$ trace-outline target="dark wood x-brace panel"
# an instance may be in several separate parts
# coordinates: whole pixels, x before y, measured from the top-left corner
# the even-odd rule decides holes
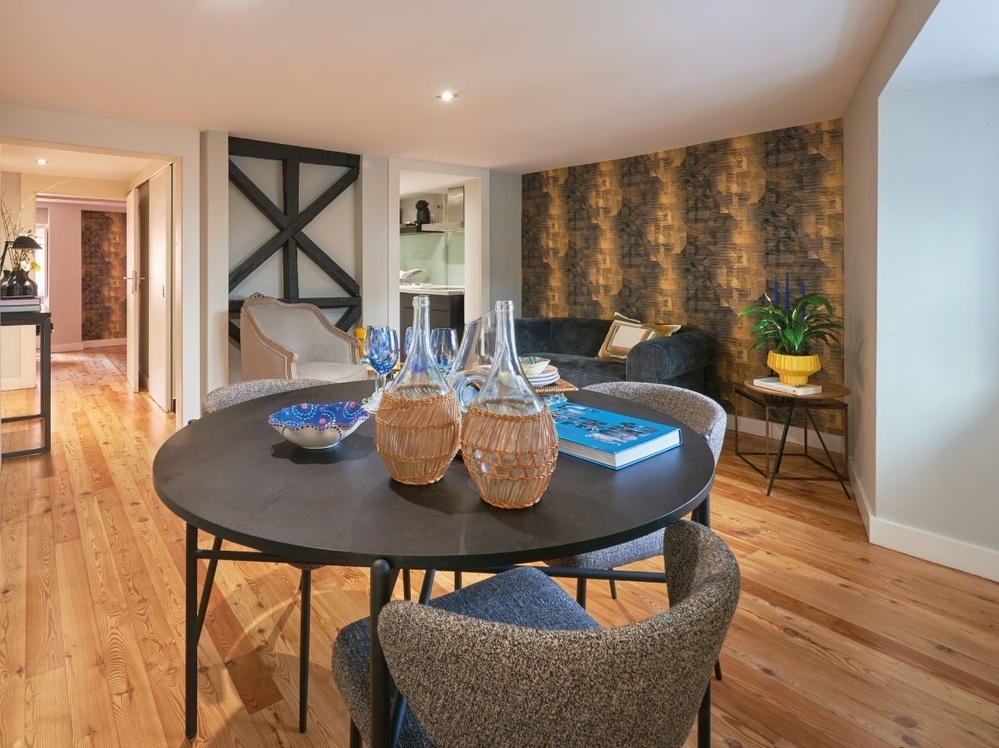
[[[282,162],[284,210],[280,208],[229,158],[229,180],[275,227],[278,231],[229,273],[228,287],[230,293],[277,251],[283,249],[283,273],[282,300],[289,302],[307,302],[322,308],[346,308],[345,312],[336,323],[337,327],[348,332],[361,315],[360,285],[311,239],[304,231],[308,224],[356,181],[359,175],[360,155],[315,149],[230,137],[228,155],[277,160]],[[349,295],[341,297],[299,298],[298,253],[299,249],[342,288]],[[347,171],[303,210],[300,204],[300,170],[303,163],[307,164],[345,167]],[[232,321],[239,316],[242,299],[229,301],[230,336],[239,342],[239,329]]]

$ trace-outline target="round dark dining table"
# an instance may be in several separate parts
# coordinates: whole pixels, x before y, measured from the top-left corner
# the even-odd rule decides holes
[[[187,523],[186,721],[187,737],[196,735],[197,643],[200,633],[197,560],[243,558],[251,553],[198,548],[198,530],[254,549],[252,559],[370,567],[372,622],[391,595],[394,569],[475,569],[541,561],[609,547],[648,534],[697,509],[708,495],[716,464],[705,440],[689,427],[661,413],[618,398],[583,390],[567,393],[568,400],[682,428],[682,445],[617,471],[561,454],[550,483],[537,505],[516,510],[494,508],[480,499],[459,456],[437,484],[411,487],[391,480],[376,449],[374,416],[337,446],[327,450],[306,450],[289,443],[268,424],[268,417],[282,407],[303,402],[323,403],[362,399],[372,393],[372,381],[328,385],[276,394],[223,409],[184,426],[162,445],[153,462],[153,485],[164,504]],[[372,743],[378,747],[389,743],[388,674],[374,630],[372,637]]]

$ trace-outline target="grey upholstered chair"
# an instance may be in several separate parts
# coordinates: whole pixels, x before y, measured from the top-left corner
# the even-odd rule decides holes
[[[725,410],[712,399],[694,391],[669,385],[639,382],[614,382],[590,385],[584,389],[622,398],[659,411],[685,423],[706,439],[717,464],[722,450],[727,420]],[[546,562],[550,566],[604,570],[608,572],[606,576],[611,582],[612,595],[616,597],[613,574],[613,568],[658,556],[661,551],[662,532],[654,533],[610,548],[574,556],[550,560]],[[694,517],[703,524],[709,525],[709,497],[705,499]],[[577,601],[585,607],[586,593],[586,578],[577,580]],[[662,576],[656,575],[654,579],[663,580]]]
[[[330,384],[330,382],[322,379],[258,379],[224,385],[206,394],[202,399],[201,408],[202,416],[254,399],[274,394]],[[300,693],[299,728],[301,732],[306,732],[307,718],[309,656],[309,633],[311,613],[311,572],[319,566],[289,562],[301,571],[300,591],[302,601],[300,647]],[[212,587],[217,559],[210,559],[206,587]],[[213,550],[221,548],[221,538],[215,537]],[[203,619],[203,612],[198,616]]]
[[[661,534],[668,563],[670,609],[646,620],[617,628],[603,628],[537,567],[520,567],[421,605],[402,601],[389,603],[380,614],[377,631],[397,690],[409,700],[398,745],[449,748],[504,746],[612,747],[681,746],[698,718],[698,746],[710,745],[710,675],[738,602],[741,576],[734,556],[718,536],[699,524],[678,520]],[[333,646],[333,675],[351,715],[351,747],[370,736],[369,673],[369,622],[367,618],[343,628]]]
[[[352,336],[336,328],[317,306],[305,303],[286,303],[257,293],[244,300],[240,314],[240,344],[242,376],[243,380],[275,378],[297,379],[302,378],[322,379],[331,382],[363,381],[368,375],[367,369],[360,362],[358,341]]]

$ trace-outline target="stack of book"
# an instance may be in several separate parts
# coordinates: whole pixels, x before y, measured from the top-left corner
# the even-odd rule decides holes
[[[822,389],[821,385],[817,384],[795,385],[790,385],[782,383],[778,377],[755,378],[753,382],[755,386],[781,393],[801,396],[821,393]]]
[[[40,311],[41,305],[39,297],[35,296],[0,297],[0,313],[4,313],[34,311]]]
[[[676,447],[681,444],[681,432],[678,428],[573,403],[563,403],[550,407],[559,439],[559,452],[612,468],[618,469]]]

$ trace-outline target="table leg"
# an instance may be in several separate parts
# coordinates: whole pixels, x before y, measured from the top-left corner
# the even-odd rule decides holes
[[[380,611],[389,600],[392,592],[393,575],[389,561],[380,558],[372,564],[370,572],[370,679],[371,701],[371,740],[372,748],[388,748],[391,743],[391,728],[390,675],[382,651],[377,631],[377,624]]]
[[[197,562],[197,545],[198,529],[193,525],[188,523],[186,527],[186,584],[185,595],[186,599],[185,636],[185,736],[192,741],[197,735],[197,653],[200,630],[198,623]]]
[[[826,457],[829,461],[829,467],[840,483],[848,500],[851,499],[850,495],[846,486],[843,476],[838,469],[827,447],[816,422],[807,406],[806,400],[805,410],[806,416],[811,423],[816,432],[817,437],[821,445]],[[807,435],[807,422],[805,431]]]
[[[43,451],[48,453],[51,449],[51,321],[49,318],[41,326],[41,348],[40,355],[41,359],[40,408],[43,421],[43,428],[44,438]]]
[[[794,400],[790,400],[788,407],[788,413],[784,425],[781,438],[775,458],[773,471],[770,476],[768,485],[766,495],[770,496],[775,478],[779,471],[786,443],[787,436],[793,415],[795,403]]]

